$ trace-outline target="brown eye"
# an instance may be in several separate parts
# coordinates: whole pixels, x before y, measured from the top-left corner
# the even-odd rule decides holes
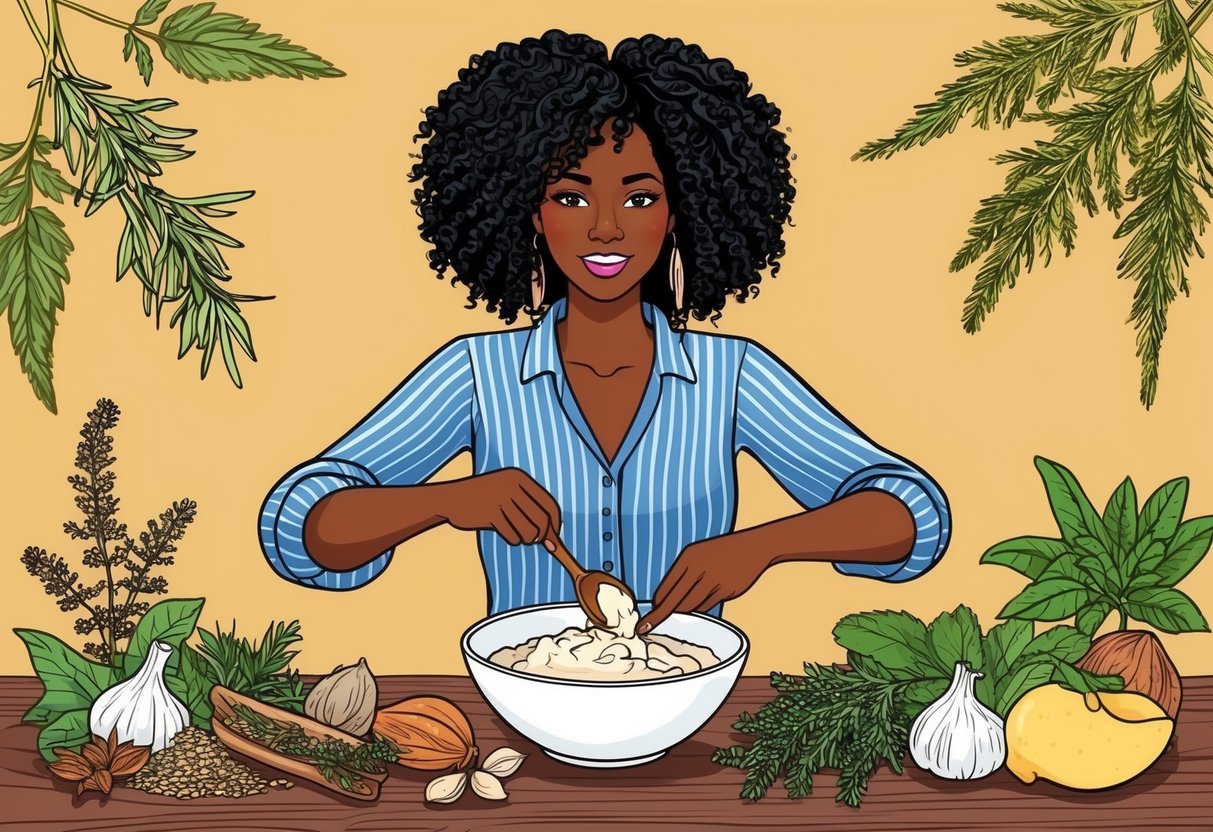
[[[566,207],[588,207],[589,204],[583,195],[573,192],[564,192],[553,195],[552,200]]]
[[[647,207],[655,203],[658,199],[658,195],[650,193],[638,193],[627,198],[624,203],[625,207],[642,208]]]

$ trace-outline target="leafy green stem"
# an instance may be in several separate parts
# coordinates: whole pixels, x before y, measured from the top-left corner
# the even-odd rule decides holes
[[[1126,612],[1123,605],[1118,606],[1119,617],[1120,617],[1118,630],[1123,631],[1127,629],[1127,624],[1128,620]]]
[[[27,167],[31,161],[43,113],[44,104],[49,94],[47,86],[51,78],[53,54],[45,45],[44,41],[39,42],[43,46],[44,60],[41,76],[36,84],[38,92],[33,115],[27,135],[20,147],[14,155],[13,165],[20,167]],[[52,41],[56,35],[55,20],[50,20],[50,37]],[[41,34],[38,30],[31,16],[27,19],[38,37],[41,38]],[[27,189],[26,209],[32,200],[32,189]],[[28,11],[28,6],[21,0],[24,11]]]
[[[38,25],[27,0],[16,0],[26,21],[28,27],[35,38],[45,58],[49,54],[49,45],[45,36]]]
[[[1213,0],[1203,0],[1186,20],[1186,27],[1190,35],[1195,33],[1207,20],[1210,14],[1213,13]]]
[[[157,34],[138,27],[131,23],[126,22],[78,4],[69,0],[54,0],[54,2],[100,22],[116,27],[128,32],[134,32],[151,40],[158,42],[162,40]]]
[[[53,20],[53,30],[55,34],[50,44],[53,51],[62,57],[64,65],[70,74],[76,77],[81,77],[81,74],[76,67],[62,35],[62,28],[59,22],[57,0],[46,0],[48,18]]]

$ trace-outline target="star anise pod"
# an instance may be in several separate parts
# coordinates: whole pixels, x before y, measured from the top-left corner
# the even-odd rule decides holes
[[[150,748],[146,746],[137,746],[129,742],[118,744],[115,729],[106,741],[95,735],[77,752],[64,748],[55,748],[54,753],[61,759],[48,765],[51,771],[63,779],[77,782],[76,796],[80,796],[85,790],[96,790],[106,794],[110,793],[115,779],[137,773],[150,759]]]

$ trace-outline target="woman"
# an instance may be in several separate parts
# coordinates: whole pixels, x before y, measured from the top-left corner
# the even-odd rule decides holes
[[[477,532],[494,613],[527,604],[574,600],[571,582],[545,547],[558,534],[585,567],[614,573],[654,607],[640,625],[645,632],[677,610],[719,613],[721,603],[745,592],[774,563],[829,560],[842,573],[900,582],[923,573],[941,557],[948,540],[948,509],[942,492],[923,471],[871,443],[825,404],[794,372],[752,340],[686,330],[688,317],[717,320],[730,294],[740,302],[756,295],[762,269],[778,271],[793,189],[779,110],[761,95],[750,95],[747,76],[725,60],[710,59],[696,46],[651,35],[621,42],[612,54],[588,36],[553,32],[478,55],[425,114],[418,138],[426,140],[411,175],[431,268],[467,288],[470,308],[482,301],[509,324],[524,310],[533,326],[457,338],[438,351],[333,447],[283,477],[262,508],[261,539],[266,556],[280,575],[304,585],[345,591],[380,575],[397,545],[440,523]],[[735,531],[737,453],[751,453],[806,510],[754,528]],[[451,483],[425,481],[465,449],[473,454],[474,475]]]

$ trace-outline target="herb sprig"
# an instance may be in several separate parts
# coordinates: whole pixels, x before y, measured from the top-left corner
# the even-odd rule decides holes
[[[309,735],[298,725],[264,716],[243,704],[235,704],[232,711],[237,719],[229,720],[228,725],[269,749],[311,764],[329,781],[348,791],[358,790],[364,774],[385,772],[387,762],[395,761],[401,750],[394,742],[378,735],[374,742],[353,745],[339,739],[323,741]]]
[[[301,640],[299,621],[286,622],[271,622],[260,642],[251,642],[245,637],[237,637],[235,621],[229,634],[217,625],[214,633],[201,628],[197,630],[201,643],[198,650],[202,672],[210,682],[273,705],[302,713],[305,696],[304,686],[297,671],[288,667],[298,652],[289,648]]]
[[[0,237],[0,313],[7,310],[12,344],[37,398],[52,412],[58,412],[53,382],[53,345],[58,311],[64,309],[64,287],[70,280],[66,261],[74,248],[57,213],[47,206],[33,204],[36,193],[61,205],[69,194],[88,217],[116,198],[126,218],[117,253],[116,278],[134,272],[142,288],[144,313],[159,324],[164,306],[175,306],[168,324],[179,329],[178,359],[195,349],[201,352],[201,375],[204,379],[218,351],[235,386],[242,386],[236,351],[257,360],[242,305],[269,297],[231,292],[225,286],[232,279],[221,249],[241,247],[241,242],[215,228],[208,220],[234,215],[227,206],[253,196],[251,189],[187,197],[174,195],[159,185],[164,165],[193,155],[180,143],[196,131],[162,124],[153,116],[178,104],[167,98],[136,99],[109,94],[110,86],[82,75],[72,60],[58,17],[61,7],[122,31],[125,60],[133,58],[145,85],[150,84],[154,65],[149,43],[156,46],[172,69],[194,80],[246,80],[270,76],[319,79],[344,75],[328,61],[240,16],[217,11],[213,2],[185,5],[164,18],[156,32],[150,28],[166,10],[170,0],[146,0],[128,22],[69,0],[45,0],[45,21],[39,20],[28,0],[16,0],[44,59],[40,75],[30,84],[36,91],[32,117],[24,141],[0,145],[0,192],[0,226],[14,226]],[[74,184],[49,160],[54,150],[61,150]],[[53,114],[53,140],[42,133],[43,116],[48,107]]]
[[[1110,497],[1101,517],[1071,471],[1056,462],[1037,456],[1035,461],[1062,537],[1022,536],[998,543],[983,554],[980,562],[1005,566],[1027,576],[1032,582],[1005,606],[999,617],[1041,621],[1059,621],[1074,617],[1079,630],[1089,635],[1097,631],[1113,611],[1119,615],[1119,629],[1124,630],[1130,617],[1166,633],[1209,632],[1208,622],[1189,596],[1174,587],[1192,571],[1213,545],[1213,515],[1182,520],[1188,493],[1188,478],[1180,477],[1162,484],[1138,510],[1136,489],[1128,476]]]
[[[1174,0],[1024,0],[997,5],[1012,16],[1047,24],[1052,30],[1041,34],[1009,36],[960,53],[954,60],[966,74],[945,86],[890,137],[866,144],[852,158],[863,160],[886,158],[951,134],[966,116],[981,130],[1022,120],[1041,123],[1053,129],[1053,137],[994,157],[997,163],[1009,166],[1003,192],[982,200],[967,238],[951,262],[950,271],[960,271],[984,257],[964,306],[962,324],[967,332],[977,333],[1003,293],[1040,260],[1047,267],[1056,247],[1072,253],[1077,233],[1076,207],[1093,217],[1102,205],[1119,218],[1122,207],[1131,206],[1113,236],[1126,242],[1117,266],[1119,276],[1137,283],[1129,316],[1137,332],[1137,353],[1141,363],[1140,400],[1148,409],[1155,401],[1168,308],[1180,293],[1189,294],[1188,269],[1192,255],[1204,256],[1198,240],[1210,218],[1199,195],[1213,196],[1213,107],[1206,96],[1201,72],[1213,74],[1213,55],[1195,36],[1213,12],[1213,0],[1188,1],[1189,14]],[[1150,56],[1133,66],[1102,66],[1118,39],[1121,62],[1129,62],[1139,21],[1148,15],[1159,42]],[[1124,160],[1135,170],[1122,187],[1120,167]],[[1064,94],[1079,100],[1066,109],[1053,109]],[[1158,101],[1154,89],[1164,84],[1174,84]]]
[[[882,761],[899,774],[908,748],[909,731],[915,717],[946,691],[958,661],[983,674],[975,689],[977,699],[1003,718],[1024,692],[1053,681],[1079,691],[1122,689],[1122,678],[1096,675],[1073,666],[1089,649],[1090,637],[1071,626],[1060,625],[1034,636],[1032,623],[1018,620],[999,623],[983,634],[974,612],[962,605],[927,624],[907,612],[881,611],[846,615],[834,628],[834,640],[846,650],[849,669],[806,662],[803,676],[771,673],[771,685],[780,693],[755,714],[742,713],[733,728],[756,737],[752,745],[716,749],[712,759],[719,764],[746,770],[740,797],[758,801],[781,775],[790,798],[810,796],[815,774],[826,768],[839,769],[837,801],[858,807],[872,775]]]

